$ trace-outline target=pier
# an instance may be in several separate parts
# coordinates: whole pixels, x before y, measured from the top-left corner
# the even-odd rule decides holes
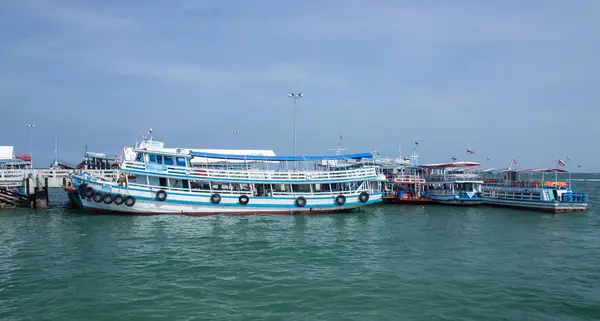
[[[71,185],[70,176],[75,170],[59,169],[7,169],[5,170],[0,170],[0,209],[7,208],[23,207],[36,208],[48,208],[48,188],[62,188]],[[116,180],[118,174],[118,170],[104,169],[90,169],[84,171],[95,177],[100,177],[107,180]]]

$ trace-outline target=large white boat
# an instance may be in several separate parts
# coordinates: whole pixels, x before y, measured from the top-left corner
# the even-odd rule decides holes
[[[562,181],[558,181],[558,174],[566,174],[566,170],[555,168],[527,169],[517,170],[508,168],[499,170],[489,169],[482,171],[486,177],[484,180],[483,191],[485,199],[484,203],[488,205],[551,212],[555,213],[572,212],[582,212],[587,210],[587,195],[580,193],[574,193],[571,188],[570,179],[566,182]],[[548,174],[550,174],[550,180],[548,180]]]
[[[442,163],[421,165],[427,172],[425,178],[427,182],[427,192],[428,196],[433,202],[450,205],[475,206],[482,204],[484,199],[482,196],[482,188],[483,180],[479,174],[469,169],[480,165],[480,163],[472,162],[451,162],[449,163]]]
[[[71,179],[81,199],[83,207],[87,212],[137,214],[174,214],[205,215],[221,213],[238,214],[257,214],[266,213],[299,214],[347,211],[381,201],[381,193],[374,181],[377,177],[376,167],[363,166],[346,170],[332,169],[321,165],[330,160],[358,160],[373,158],[371,153],[324,156],[289,156],[221,154],[185,149],[166,149],[159,145],[152,147],[147,144],[128,151],[120,167],[120,177],[118,181],[105,181],[90,176],[84,172],[72,175]]]

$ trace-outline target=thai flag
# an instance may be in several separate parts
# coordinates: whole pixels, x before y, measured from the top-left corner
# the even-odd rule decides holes
[[[457,159],[454,155],[452,158],[453,161],[456,161]]]
[[[560,159],[558,161],[558,165],[562,167],[563,167],[567,164],[566,163],[564,160]]]
[[[148,132],[148,136],[151,136],[152,134],[152,128],[149,128]]]
[[[516,165],[518,165],[517,161],[515,161],[517,160],[513,158],[512,163]]]
[[[471,155],[475,153],[471,150],[467,148],[466,151],[468,155]]]

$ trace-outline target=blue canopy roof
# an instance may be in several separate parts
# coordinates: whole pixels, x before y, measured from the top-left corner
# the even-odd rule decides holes
[[[240,160],[263,161],[309,161],[324,160],[347,159],[355,159],[359,160],[365,158],[373,158],[373,155],[370,153],[364,153],[354,154],[340,155],[318,156],[271,156],[249,155],[216,154],[215,153],[197,152],[192,151],[189,156],[197,157],[216,158],[221,159]]]

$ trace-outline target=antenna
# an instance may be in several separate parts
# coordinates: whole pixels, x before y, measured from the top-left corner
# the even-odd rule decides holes
[[[336,156],[339,156],[341,151],[345,151],[348,149],[342,148],[341,149],[341,145],[343,138],[342,134],[340,132],[340,137],[338,141],[337,147],[334,149],[328,149],[331,151],[335,151]]]

